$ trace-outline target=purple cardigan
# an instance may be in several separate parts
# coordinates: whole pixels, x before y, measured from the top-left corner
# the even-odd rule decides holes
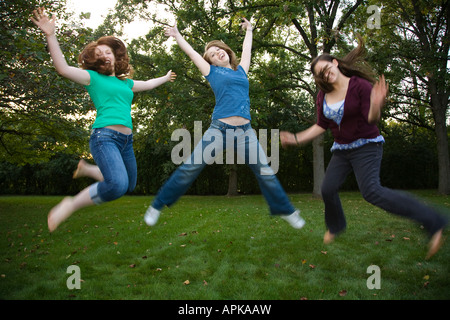
[[[348,144],[361,138],[370,139],[378,137],[380,133],[377,126],[368,123],[368,117],[370,106],[370,97],[372,88],[372,84],[368,81],[356,76],[350,78],[345,100],[343,117],[339,126],[332,120],[325,118],[323,111],[323,101],[325,95],[323,91],[319,91],[317,98],[317,124],[324,129],[330,129],[334,137],[334,141],[340,144]]]

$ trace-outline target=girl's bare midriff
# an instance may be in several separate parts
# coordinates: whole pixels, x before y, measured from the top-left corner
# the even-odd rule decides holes
[[[125,126],[121,125],[112,125],[110,126],[106,126],[106,128],[117,131],[124,134],[129,135],[132,133],[132,129],[129,128]]]
[[[223,118],[218,120],[220,121],[233,126],[239,126],[244,125],[250,122],[251,121],[247,119],[239,116],[230,116],[232,117]]]

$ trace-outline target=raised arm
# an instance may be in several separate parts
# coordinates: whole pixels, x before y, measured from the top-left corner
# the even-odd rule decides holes
[[[90,81],[90,77],[89,73],[85,70],[79,68],[73,67],[68,65],[61,50],[57,39],[55,33],[55,24],[56,18],[53,14],[50,20],[48,16],[43,8],[39,8],[33,11],[35,17],[31,17],[32,22],[42,30],[46,36],[47,40],[48,48],[57,72],[62,76],[82,85],[88,85]]]
[[[178,30],[176,25],[173,27],[167,28],[165,31],[165,35],[169,37],[173,37],[182,50],[187,54],[201,72],[203,76],[207,76],[210,71],[210,64],[205,60],[203,58],[199,53],[194,50],[191,46],[182,36]]]
[[[165,76],[144,81],[134,80],[134,85],[132,89],[133,92],[139,92],[153,89],[169,81],[172,82],[176,79],[176,74],[170,70]]]
[[[248,73],[250,67],[251,57],[252,44],[253,30],[251,23],[245,18],[243,18],[243,22],[241,24],[242,29],[246,32],[243,44],[243,48],[240,65],[242,66],[246,73]]]
[[[371,92],[370,101],[370,107],[368,117],[368,122],[371,124],[376,124],[380,120],[381,116],[381,110],[385,103],[386,96],[388,92],[388,85],[385,81],[384,75],[381,75],[379,80],[373,87]]]

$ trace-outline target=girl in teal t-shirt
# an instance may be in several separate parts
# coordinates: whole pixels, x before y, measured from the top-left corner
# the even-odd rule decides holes
[[[112,36],[103,37],[87,45],[79,56],[80,68],[69,66],[62,53],[57,39],[55,35],[55,16],[49,18],[43,8],[38,8],[31,19],[45,34],[50,54],[57,72],[64,77],[77,83],[85,86],[95,106],[97,113],[90,139],[90,148],[93,158],[97,165],[90,165],[81,159],[74,174],[74,178],[88,176],[98,181],[86,188],[73,197],[67,197],[51,210],[48,216],[48,228],[52,232],[75,211],[87,206],[114,200],[135,189],[137,173],[136,161],[133,149],[133,142],[131,112],[131,105],[134,93],[153,89],[169,81],[173,82],[176,76],[173,72],[169,71],[165,76],[145,81],[134,81],[129,78],[132,73],[126,48],[122,41]]]

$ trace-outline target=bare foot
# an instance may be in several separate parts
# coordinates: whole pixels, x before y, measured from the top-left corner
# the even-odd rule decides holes
[[[427,260],[431,258],[432,256],[438,252],[443,243],[442,235],[443,231],[443,229],[441,229],[435,233],[434,234],[431,239],[429,243],[429,250],[426,257]]]
[[[86,165],[87,164],[85,160],[81,159],[78,164],[76,169],[73,174],[73,179],[76,179],[85,176],[84,169]]]
[[[324,241],[323,239],[324,244],[329,244],[333,242],[335,237],[336,236],[329,231],[326,231],[325,235],[324,236]]]
[[[89,163],[82,159],[81,159],[78,164],[77,169],[74,171],[73,176],[74,179],[84,177],[89,177],[98,181],[102,181],[105,179],[104,178],[98,166],[96,165],[89,164]]]
[[[59,204],[54,207],[53,207],[48,216],[48,223],[49,231],[52,232],[64,221],[71,215],[73,211],[72,208],[72,204],[73,200],[72,197],[65,197]]]

